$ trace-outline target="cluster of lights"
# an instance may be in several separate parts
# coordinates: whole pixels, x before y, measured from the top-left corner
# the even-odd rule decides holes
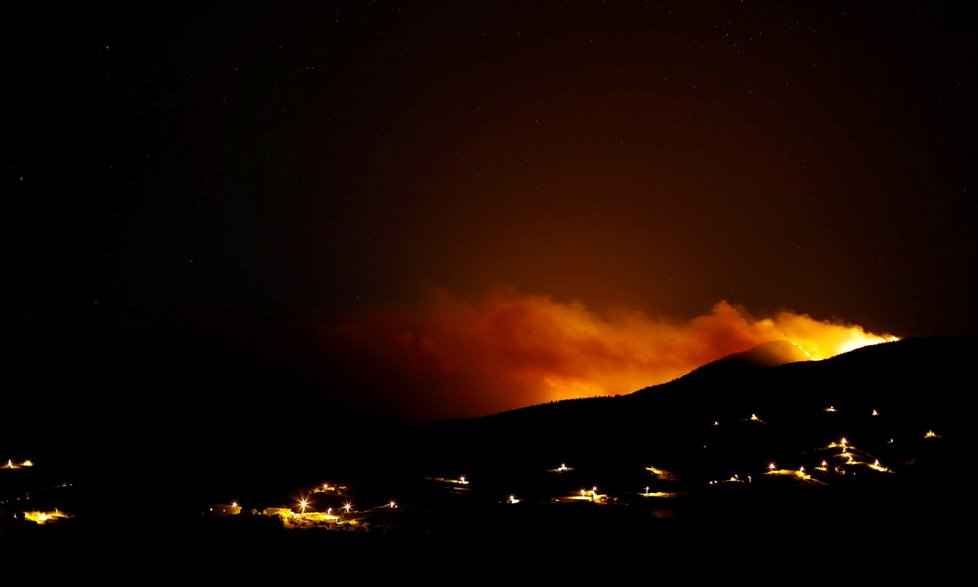
[[[289,508],[267,508],[263,514],[282,517],[288,525],[286,518],[314,521],[340,521],[339,516],[334,515],[332,506],[324,512],[314,512],[311,500],[306,496],[300,496],[297,501],[298,513]],[[830,442],[825,449],[842,449],[836,456],[845,459],[846,465],[864,465],[878,472],[893,473],[872,456],[872,464],[856,460],[856,449],[844,435],[837,441]],[[781,469],[773,460],[766,465],[766,475],[790,476],[800,480],[823,483],[812,478],[803,465],[795,469]],[[608,496],[598,493],[598,487],[594,486],[590,489],[582,488],[576,493],[565,499],[582,500],[598,503],[606,500]],[[28,514],[32,520],[41,523],[61,517],[71,517],[56,511],[54,512],[32,512]],[[672,497],[680,494],[673,492],[653,491],[650,485],[637,494],[643,497]],[[471,482],[464,474],[455,479],[439,478],[428,478],[442,483],[465,486]],[[675,476],[670,472],[648,465],[647,470],[661,480],[675,480]],[[342,494],[340,487],[325,483],[314,488],[311,493],[330,492]],[[734,474],[727,479],[708,481],[709,485],[724,483],[744,483],[738,474]],[[824,473],[829,471],[831,465],[827,459],[822,459],[819,465],[813,466],[813,470]],[[557,467],[547,471],[556,473],[564,473],[574,470],[564,462]],[[16,464],[9,460],[2,468],[32,467],[31,461]],[[354,512],[352,503],[348,500],[340,508],[346,516]],[[508,504],[519,504],[522,500],[511,493],[504,501]],[[392,500],[376,508],[397,509],[399,504]],[[925,439],[941,438],[934,430],[928,430],[924,435]],[[748,421],[766,424],[756,413],[751,413]],[[830,413],[839,411],[833,404],[822,409]],[[231,508],[240,512],[238,501],[231,501]],[[845,469],[836,466],[834,471],[845,475]],[[872,409],[871,416],[876,417],[880,415],[876,409]],[[752,476],[746,475],[747,482],[752,482]],[[720,426],[720,421],[713,421],[713,426]],[[347,523],[356,523],[352,518]],[[862,457],[869,456],[859,452]],[[888,443],[894,443],[892,437]]]

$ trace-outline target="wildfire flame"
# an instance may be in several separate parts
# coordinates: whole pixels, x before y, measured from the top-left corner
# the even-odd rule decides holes
[[[638,311],[595,312],[579,301],[561,302],[545,296],[523,295],[509,289],[497,289],[479,299],[464,299],[438,288],[419,304],[399,308],[370,307],[330,334],[337,343],[337,355],[354,354],[342,363],[351,369],[370,364],[371,368],[350,373],[352,379],[374,393],[387,395],[384,402],[404,413],[440,406],[445,415],[479,414],[549,401],[589,396],[625,393],[679,377],[708,362],[772,341],[792,342],[800,352],[786,360],[821,360],[868,345],[897,340],[893,335],[871,333],[857,325],[819,319],[785,310],[770,318],[759,319],[723,300],[716,304],[709,313],[684,321],[653,317]],[[421,403],[388,390],[409,388],[424,391],[430,396]]]

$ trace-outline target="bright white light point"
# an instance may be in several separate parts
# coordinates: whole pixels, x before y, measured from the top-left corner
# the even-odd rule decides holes
[[[395,509],[397,507],[396,502],[392,500],[392,501],[389,502],[389,506],[391,509]]]
[[[238,507],[238,503],[236,501],[232,501],[231,506],[234,508]]]
[[[804,466],[801,466],[799,470],[802,474],[803,472],[804,474],[805,470]]]
[[[827,466],[827,462],[828,461],[824,460],[821,463],[822,468]]]
[[[842,437],[840,441],[840,443],[842,446],[846,446],[847,445],[847,441],[846,437]]]
[[[344,509],[346,513],[349,513],[351,511],[352,505],[352,504],[348,502],[344,504],[343,509]]]
[[[774,462],[770,462],[772,463],[769,463],[768,468],[770,470],[775,470],[776,468],[776,466]]]
[[[879,414],[877,410],[875,409],[873,409],[871,415],[874,416],[878,416]]]

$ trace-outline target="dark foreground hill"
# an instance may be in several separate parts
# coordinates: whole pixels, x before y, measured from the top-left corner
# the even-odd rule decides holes
[[[930,429],[938,429],[946,441],[953,444],[965,441],[970,427],[971,383],[974,379],[974,357],[978,356],[978,339],[971,337],[917,338],[867,347],[826,360],[771,365],[766,352],[737,355],[714,362],[673,381],[621,396],[572,400],[540,405],[482,418],[435,423],[426,430],[424,454],[440,455],[447,460],[492,462],[504,458],[594,459],[639,457],[689,467],[703,460],[697,456],[712,433],[747,423],[753,415],[765,423],[758,426],[789,443],[820,433],[826,442],[851,428],[850,435],[866,435],[869,443],[885,436],[922,436]]]
[[[603,567],[612,559],[628,568],[652,564],[687,573],[672,557],[700,553],[718,562],[725,554],[755,570],[776,554],[793,565],[842,550],[866,561],[869,575],[917,560],[918,567],[960,563],[957,532],[970,531],[970,390],[978,338],[928,338],[867,347],[823,362],[786,362],[798,358],[789,345],[772,344],[713,363],[671,382],[618,397],[583,399],[535,406],[482,418],[441,422],[410,430],[348,425],[339,428],[315,410],[253,410],[268,422],[243,443],[231,432],[243,426],[244,407],[233,407],[234,428],[213,419],[213,438],[227,434],[227,455],[209,445],[198,451],[177,440],[186,428],[155,425],[150,458],[119,462],[76,463],[52,474],[51,480],[76,479],[80,488],[67,503],[48,500],[79,515],[53,532],[8,521],[7,529],[16,539],[58,537],[68,546],[95,533],[124,539],[125,546],[175,536],[186,553],[211,557],[211,553],[318,557],[329,551],[333,561],[401,556],[424,575],[452,561],[499,565],[512,558],[554,571],[582,564]],[[214,518],[207,507],[232,500],[242,500],[240,515]],[[343,492],[309,494],[314,484],[340,480]],[[274,460],[293,426],[295,431],[287,460]],[[312,495],[310,520],[304,519],[296,498]],[[132,435],[126,455],[139,451],[139,435]],[[183,459],[164,459],[170,442]],[[10,515],[23,506],[7,502],[0,509]],[[315,520],[314,515],[336,514],[334,521]],[[283,530],[283,522],[310,529]],[[152,507],[131,505],[129,495]]]

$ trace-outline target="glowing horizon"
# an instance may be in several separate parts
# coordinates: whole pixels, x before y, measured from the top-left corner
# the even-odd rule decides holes
[[[410,306],[369,308],[332,333],[350,360],[346,361],[351,377],[405,411],[417,411],[420,404],[437,416],[478,415],[563,399],[622,394],[670,381],[710,362],[774,341],[788,341],[800,351],[793,356],[777,357],[778,361],[822,360],[869,345],[898,340],[895,335],[871,332],[859,325],[838,320],[820,320],[803,313],[784,310],[771,317],[755,318],[745,309],[721,299],[708,313],[685,320],[651,316],[636,310],[599,313],[578,301],[562,302],[547,296],[521,294],[510,288],[498,288],[475,300],[459,297],[444,289],[433,289],[424,301]],[[420,397],[390,395],[393,388],[420,390]]]

